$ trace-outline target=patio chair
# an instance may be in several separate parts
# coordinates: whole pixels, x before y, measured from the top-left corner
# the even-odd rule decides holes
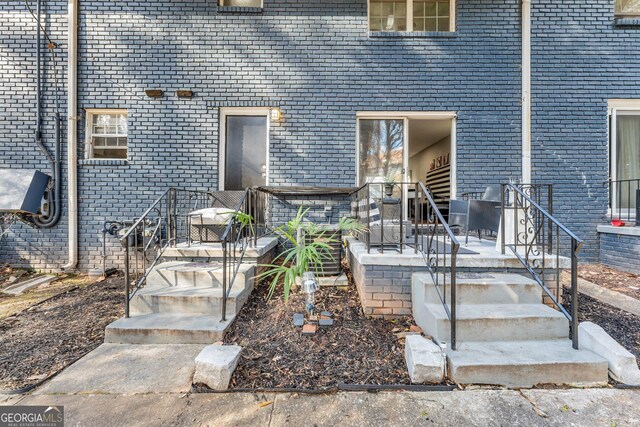
[[[479,239],[481,239],[481,231],[484,230],[498,233],[500,224],[500,186],[488,186],[480,199],[462,200],[450,200],[449,205],[449,225],[463,228],[465,231],[465,244],[468,244],[469,230],[477,230]]]

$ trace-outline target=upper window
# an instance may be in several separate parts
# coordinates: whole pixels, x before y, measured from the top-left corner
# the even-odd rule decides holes
[[[87,113],[87,157],[94,159],[127,159],[128,153],[128,117],[126,110],[89,110]]]
[[[369,23],[370,31],[454,31],[455,0],[369,0]]]
[[[623,17],[626,16],[640,16],[640,0],[615,0],[615,15]]]
[[[249,7],[262,8],[262,0],[219,0],[218,3],[219,6],[236,7]]]

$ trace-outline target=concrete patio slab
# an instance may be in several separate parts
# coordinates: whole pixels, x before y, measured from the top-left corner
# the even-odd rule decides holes
[[[200,345],[147,345],[103,344],[71,366],[35,392],[35,394],[122,394],[188,392],[191,388],[193,374],[195,370],[195,358],[204,346]]]

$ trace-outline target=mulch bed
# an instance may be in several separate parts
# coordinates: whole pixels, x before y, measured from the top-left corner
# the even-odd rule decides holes
[[[0,321],[0,390],[13,390],[39,383],[43,379],[58,371],[97,347],[103,342],[105,326],[123,315],[124,311],[124,281],[121,274],[91,285],[68,291],[18,314]]]
[[[600,326],[613,338],[625,348],[631,352],[640,362],[640,317],[616,308],[583,294],[579,293],[578,298],[579,322],[590,321]],[[571,295],[568,288],[564,288],[563,298],[567,307],[569,312],[571,311]]]
[[[303,336],[300,329],[292,324],[293,313],[304,313],[304,294],[294,293],[286,305],[282,299],[282,292],[277,291],[272,299],[267,299],[268,287],[265,283],[257,287],[239,314],[224,340],[226,344],[242,345],[243,350],[238,367],[231,380],[231,388],[275,388],[324,389],[334,387],[341,383],[348,384],[410,384],[404,357],[404,340],[396,335],[409,330],[414,320],[408,317],[393,321],[365,318],[357,292],[352,282],[347,289],[323,288],[316,294],[316,311],[326,310],[334,313],[335,322],[332,327],[320,328],[314,336]]]
[[[587,264],[579,266],[579,277],[594,283],[602,287],[625,294],[636,299],[640,299],[640,275],[623,272],[606,266],[601,264]]]

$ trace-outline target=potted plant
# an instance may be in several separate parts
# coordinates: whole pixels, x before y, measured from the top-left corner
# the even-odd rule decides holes
[[[384,184],[384,190],[386,197],[392,197],[395,185],[396,185],[396,181],[393,175],[390,174],[386,176]]]

